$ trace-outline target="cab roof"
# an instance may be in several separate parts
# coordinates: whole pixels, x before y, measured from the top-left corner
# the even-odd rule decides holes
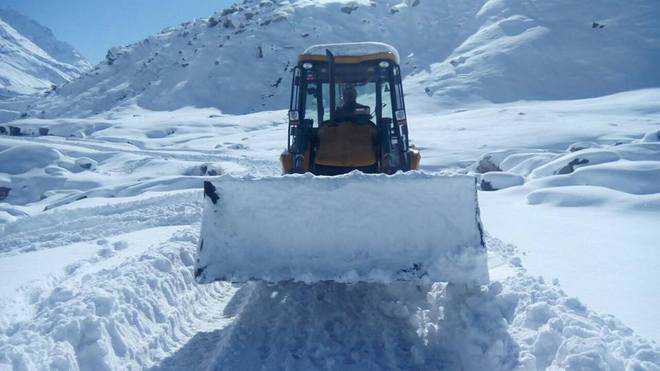
[[[310,61],[327,61],[326,50],[329,50],[335,57],[336,63],[359,63],[372,60],[388,60],[399,65],[399,55],[397,50],[392,46],[384,43],[376,42],[361,42],[357,43],[348,43],[326,44],[315,45],[306,49],[299,57],[299,62]]]

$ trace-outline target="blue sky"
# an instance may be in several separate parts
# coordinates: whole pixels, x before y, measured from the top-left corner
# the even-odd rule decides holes
[[[164,28],[197,18],[210,16],[214,12],[232,4],[234,0],[0,0],[0,7],[12,8],[32,18],[51,29],[58,38],[71,44],[93,63],[98,62],[104,58],[106,52],[110,47],[132,43],[157,32]]]

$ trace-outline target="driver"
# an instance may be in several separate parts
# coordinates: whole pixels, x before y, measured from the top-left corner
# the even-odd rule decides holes
[[[368,106],[362,105],[356,102],[357,92],[355,85],[350,83],[348,83],[343,85],[342,90],[342,104],[336,111],[337,120],[341,122],[347,122],[355,121],[357,116],[370,115],[370,110]]]

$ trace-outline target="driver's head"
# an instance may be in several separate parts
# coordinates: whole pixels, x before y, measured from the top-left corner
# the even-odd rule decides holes
[[[342,96],[343,104],[345,105],[350,104],[354,104],[356,101],[357,95],[357,91],[354,85],[352,84],[344,84],[342,88]]]

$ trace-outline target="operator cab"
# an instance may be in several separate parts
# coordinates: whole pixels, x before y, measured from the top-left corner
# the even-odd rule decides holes
[[[281,158],[284,173],[299,173],[310,172],[316,175],[337,175],[357,170],[367,173],[393,173],[400,170],[406,171],[418,168],[420,156],[418,152],[409,146],[407,124],[399,64],[398,52],[391,46],[380,43],[353,43],[320,45],[310,47],[300,55],[298,65],[294,68],[289,116],[288,146]]]

